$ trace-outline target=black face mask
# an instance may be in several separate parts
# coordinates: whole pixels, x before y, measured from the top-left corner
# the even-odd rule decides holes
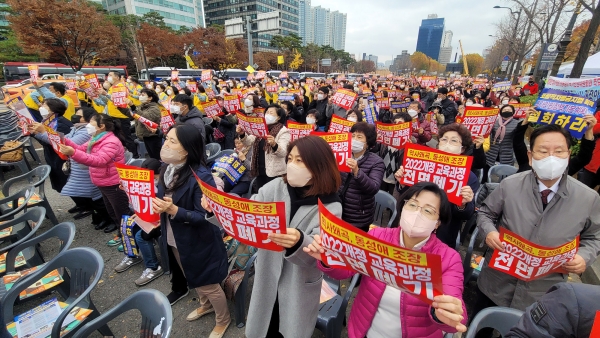
[[[534,84],[534,81],[529,81],[529,84],[532,85]]]
[[[82,116],[77,115],[73,115],[71,118],[71,122],[74,124],[80,123],[81,117]]]
[[[505,118],[509,118],[513,116],[515,114],[511,111],[505,111],[507,112],[502,112],[500,113],[501,117]]]

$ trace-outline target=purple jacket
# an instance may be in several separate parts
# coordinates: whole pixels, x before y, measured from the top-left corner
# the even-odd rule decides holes
[[[342,185],[340,188],[340,196],[343,202],[343,212],[342,219],[351,224],[357,227],[366,228],[373,222],[375,210],[375,197],[381,185],[385,171],[385,166],[383,160],[376,154],[367,151],[364,155],[358,162],[359,171],[356,176],[350,173],[341,173]],[[343,191],[346,185],[348,185],[346,192]]]
[[[447,325],[438,323],[431,317],[430,312],[431,307],[427,304],[407,293],[402,292],[400,300],[402,337],[442,338],[442,332],[455,333],[456,329]],[[348,337],[353,338],[364,338],[371,326],[386,286],[386,284],[366,276],[362,276],[362,281],[351,310],[348,322]],[[440,255],[442,260],[442,278],[444,294],[452,296],[462,300],[463,286],[463,269],[459,253],[442,243],[436,236],[432,235],[421,251]],[[386,242],[399,246],[400,228],[376,228],[368,232],[373,236]],[[331,277],[339,280],[349,278],[355,274],[355,272],[339,269],[326,268],[318,261],[318,268]],[[467,312],[463,301],[463,325],[467,322]]]
[[[75,152],[71,158],[75,161],[89,167],[90,178],[93,184],[99,187],[110,186],[116,185],[120,183],[120,179],[114,163],[124,163],[124,148],[120,140],[112,132],[108,132],[94,144],[89,154],[86,152],[89,141],[82,145],[78,145],[74,143],[69,139],[65,137],[65,144],[74,148]]]

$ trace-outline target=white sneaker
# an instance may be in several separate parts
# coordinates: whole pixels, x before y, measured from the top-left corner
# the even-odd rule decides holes
[[[156,270],[152,270],[151,268],[146,268],[138,279],[135,280],[135,284],[138,286],[142,286],[147,284],[164,274],[164,270],[163,270],[160,265]]]
[[[142,262],[143,261],[141,257],[133,257],[125,256],[119,265],[118,265],[113,269],[118,273],[120,273],[125,271],[131,267]]]

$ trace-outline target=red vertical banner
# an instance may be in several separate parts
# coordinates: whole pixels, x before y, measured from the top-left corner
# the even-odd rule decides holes
[[[99,82],[96,74],[86,74],[85,76],[84,74],[85,80],[85,81],[91,85],[95,90],[98,90],[102,88],[101,84]]]
[[[234,113],[240,110],[241,108],[240,100],[238,95],[225,95],[224,98],[224,106],[226,110],[230,113]]]
[[[115,106],[116,106],[120,108],[127,108],[128,104],[126,102],[126,97],[127,99],[129,93],[127,88],[123,86],[119,86],[111,88],[111,99]]]
[[[245,133],[249,135],[253,135],[257,137],[263,138],[267,137],[268,132],[268,128],[264,118],[262,117],[253,117],[247,116],[238,112],[236,115],[238,118],[238,125],[243,129]]]
[[[595,338],[600,337],[600,311],[596,311],[596,313],[590,336],[588,337],[591,338]]]
[[[152,203],[152,199],[156,197],[154,181],[154,172],[150,170],[118,163],[115,163],[121,181],[121,185],[127,194],[130,202],[138,219],[158,226],[160,219],[160,215],[153,212]]]
[[[175,121],[173,117],[170,113],[164,106],[160,106],[161,114],[161,120],[160,124],[162,132],[166,135],[171,127],[175,124]]]
[[[354,91],[347,89],[338,89],[332,98],[332,102],[340,107],[345,109],[347,110],[351,109],[357,97],[357,95]]]
[[[401,184],[411,186],[419,182],[431,182],[435,183],[442,189],[446,191],[450,202],[460,206],[462,202],[461,190],[463,186],[467,186],[473,159],[471,156],[455,155],[425,146],[408,143],[405,148],[403,163],[404,173]]]
[[[390,109],[390,104],[389,97],[382,97],[376,99],[376,104],[379,110],[380,109]]]
[[[35,83],[39,78],[39,69],[38,65],[28,65],[28,70],[30,75],[30,79],[32,83]]]
[[[212,73],[211,70],[202,70],[201,77],[201,81],[203,82],[207,82],[211,80]]]
[[[411,126],[412,132],[418,132],[419,128],[420,130],[420,125],[419,120],[418,118],[413,118]]]
[[[406,144],[410,141],[411,133],[411,123],[409,122],[404,123],[400,124],[388,124],[380,122],[376,122],[377,142],[399,149],[404,148]]]
[[[209,100],[211,100],[215,99],[216,96],[215,93],[211,87],[207,87],[209,88],[205,88],[206,92],[207,95]]]
[[[296,140],[297,139],[310,135],[314,130],[313,126],[314,125],[297,123],[297,122],[288,121],[287,124],[287,128],[289,131],[291,136],[291,140],[292,142]]]
[[[464,116],[461,117],[457,117],[457,123],[462,124],[469,129],[473,137],[482,136],[486,139],[490,134],[500,111],[496,108],[492,108],[474,107],[470,106],[465,108]]]
[[[438,126],[436,117],[434,112],[428,112],[425,118],[428,121],[430,126],[430,130],[433,135],[437,135],[438,133]]]
[[[223,113],[221,107],[216,100],[212,100],[205,102],[201,102],[201,105],[204,111],[204,112],[207,116],[208,117],[212,118],[216,116],[223,115]]]
[[[191,93],[196,93],[198,90],[197,83],[194,81],[189,81],[186,83],[186,87],[190,90]]]
[[[45,131],[46,129],[48,139],[53,149],[61,159],[65,160],[69,159],[67,158],[69,157],[60,152],[60,145],[65,143],[64,142],[64,135],[60,134],[56,131],[48,126],[44,125]]]
[[[330,133],[346,133],[350,132],[351,128],[356,122],[350,121],[342,118],[334,114],[331,119],[330,125],[328,131]]]
[[[334,134],[322,132],[314,132],[310,134],[321,137],[329,144],[332,149],[336,159],[338,165],[338,169],[343,172],[351,172],[351,169],[347,165],[347,159],[352,158],[352,151],[351,142],[352,138],[350,133],[340,133]]]
[[[267,236],[271,233],[275,233],[286,234],[286,215],[284,202],[258,202],[232,196],[219,190],[200,180],[198,176],[194,173],[195,177],[214,214],[226,233],[243,243],[257,248],[274,251],[283,251],[284,248],[272,242]]]
[[[439,255],[420,252],[402,248],[383,241],[363,232],[335,216],[319,200],[320,226],[322,241],[322,246],[325,252],[321,254],[322,261],[330,267],[354,271],[370,277],[397,289],[410,293],[426,303],[431,304],[434,297],[443,294],[442,271],[441,259]]]
[[[551,273],[566,273],[562,268],[563,264],[573,259],[578,250],[579,244],[579,236],[567,243],[555,248],[545,247],[529,241],[514,233],[505,228],[501,227],[499,231],[500,233],[500,241],[504,244],[505,250],[502,252],[495,250],[489,262],[489,267],[517,278],[524,281],[529,281],[537,279]]]

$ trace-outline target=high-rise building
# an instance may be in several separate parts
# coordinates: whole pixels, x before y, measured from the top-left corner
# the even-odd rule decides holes
[[[150,12],[156,12],[164,18],[166,25],[178,31],[182,25],[190,28],[199,27],[206,27],[203,0],[109,0],[102,0],[103,7],[111,14],[129,15],[130,14],[141,16]]]
[[[299,5],[299,34],[303,39],[303,44],[314,43],[321,46],[329,45],[337,50],[342,50],[345,48],[347,17],[347,14],[329,10],[320,6],[312,7],[310,0],[300,0]],[[292,0],[284,0],[287,1],[294,1]]]
[[[452,55],[452,48],[451,43],[453,35],[453,32],[448,30],[449,31],[445,31],[443,36],[439,54],[438,61],[443,65],[449,63]]]
[[[378,64],[378,56],[374,55],[369,55],[368,58],[369,61],[373,61],[376,67]]]
[[[393,64],[393,60],[388,60],[384,62],[384,67],[388,69],[389,69],[389,67]]]
[[[402,50],[401,55],[397,55],[395,59],[394,57],[393,63],[390,67],[390,71],[396,73],[408,72],[411,68],[410,58],[410,54],[408,54],[408,50]]]
[[[224,25],[225,20],[250,16],[253,20],[257,19],[257,14],[278,11],[280,17],[278,30],[267,33],[253,33],[253,40],[257,51],[271,49],[270,42],[274,35],[286,35],[295,34],[300,36],[299,23],[299,2],[295,0],[251,0],[243,2],[239,1],[204,0],[205,21],[207,25],[217,24]],[[253,30],[257,29],[257,24],[253,22],[252,27]],[[153,0],[156,1],[167,1],[165,0]]]
[[[419,30],[416,51],[422,52],[433,59],[438,60],[444,32],[444,18],[438,18],[436,14],[430,14],[427,19],[423,19]]]

